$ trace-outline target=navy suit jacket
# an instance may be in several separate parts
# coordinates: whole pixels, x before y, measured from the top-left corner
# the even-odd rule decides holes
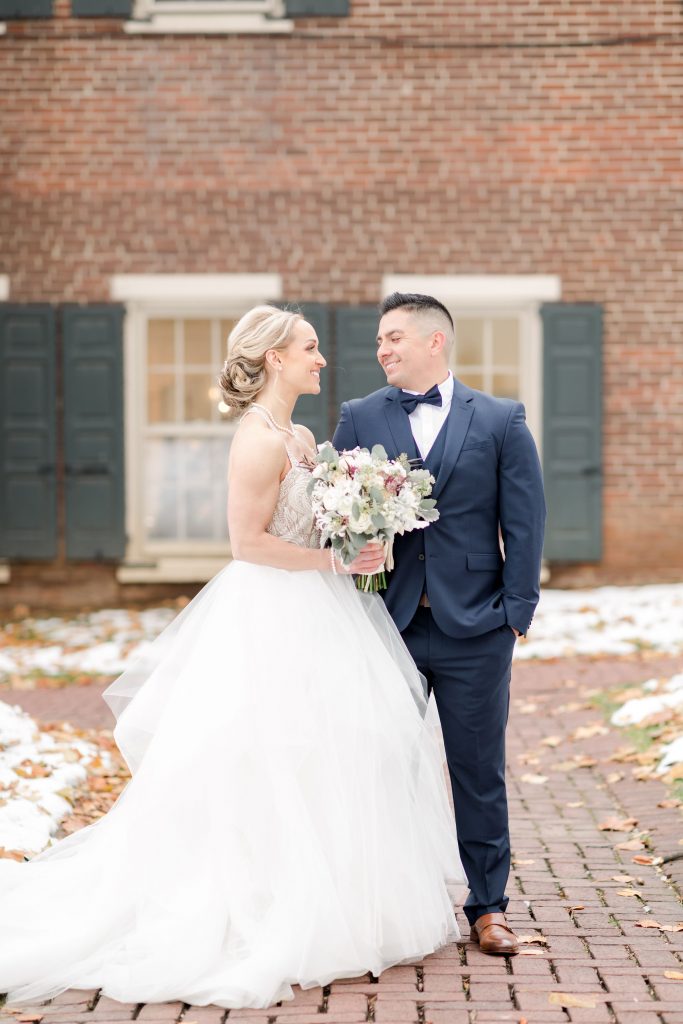
[[[545,506],[541,469],[534,441],[526,425],[524,405],[516,401],[494,397],[467,387],[455,378],[452,403],[441,440],[432,450],[441,449],[440,466],[430,466],[430,453],[424,463],[437,478],[431,496],[436,499],[440,518],[426,528],[396,537],[394,546],[395,568],[388,576],[388,588],[382,595],[400,631],[405,629],[414,615],[423,591],[428,595],[434,619],[443,632],[457,639],[478,635],[507,624],[526,634],[539,598],[539,584],[545,517]],[[408,416],[398,400],[400,390],[388,386],[364,398],[344,402],[332,443],[338,450],[382,444],[391,458],[403,452],[418,456]]]

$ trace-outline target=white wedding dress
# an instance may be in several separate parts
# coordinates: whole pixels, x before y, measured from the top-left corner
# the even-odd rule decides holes
[[[96,989],[121,1002],[181,1001],[227,1007],[264,1007],[293,996],[291,985],[313,986],[418,959],[460,936],[451,903],[464,882],[435,729],[424,721],[425,703],[420,678],[379,597],[359,594],[351,578],[314,571],[291,572],[234,560],[211,581],[128,670],[104,694],[118,720],[114,735],[134,776],[108,815],[24,863],[0,859],[0,988],[12,1006],[49,998],[67,988]],[[283,482],[269,531],[297,545],[318,545],[307,490],[309,471],[295,462]]]

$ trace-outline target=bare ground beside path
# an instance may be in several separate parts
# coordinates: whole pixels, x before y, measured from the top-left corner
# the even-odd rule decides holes
[[[123,1006],[95,993],[67,992],[48,1003],[13,1012],[0,1010],[0,1020],[42,1020],[47,1024],[111,1024],[131,1020],[192,1024],[247,1024],[357,1024],[370,1020],[390,1024],[491,1024],[502,1021],[548,1024],[565,1021],[616,1024],[683,1024],[683,932],[674,929],[682,921],[683,859],[658,865],[633,863],[633,858],[665,857],[682,852],[683,818],[661,780],[636,780],[637,762],[620,760],[628,743],[619,729],[601,730],[605,720],[587,696],[593,690],[617,687],[683,671],[683,656],[616,659],[567,659],[550,662],[515,662],[508,747],[508,769],[513,855],[509,919],[525,940],[522,954],[510,961],[485,956],[469,942],[450,946],[416,966],[395,967],[377,980],[368,977],[298,993],[294,1001],[262,1011],[226,1010],[171,1004]],[[112,721],[98,685],[27,691],[4,691],[0,699],[19,704],[41,721],[64,719],[82,727],[111,728]],[[636,818],[623,832],[598,828],[612,817],[616,826]],[[640,849],[618,849],[619,843],[640,841]],[[458,914],[461,928],[466,935],[464,915]]]

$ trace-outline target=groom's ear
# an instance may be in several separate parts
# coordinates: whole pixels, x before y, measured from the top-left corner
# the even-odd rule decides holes
[[[446,348],[447,342],[446,335],[441,331],[437,330],[432,333],[429,347],[430,351],[430,355],[435,356],[444,353]]]

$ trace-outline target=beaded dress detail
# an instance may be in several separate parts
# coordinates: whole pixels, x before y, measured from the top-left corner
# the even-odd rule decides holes
[[[316,548],[320,546],[321,533],[315,526],[311,500],[307,492],[307,487],[310,480],[310,468],[299,460],[284,441],[286,451],[291,467],[281,482],[279,494],[272,518],[267,528],[269,534],[299,546]],[[275,429],[258,407],[252,406],[249,411],[259,415],[271,430]]]

